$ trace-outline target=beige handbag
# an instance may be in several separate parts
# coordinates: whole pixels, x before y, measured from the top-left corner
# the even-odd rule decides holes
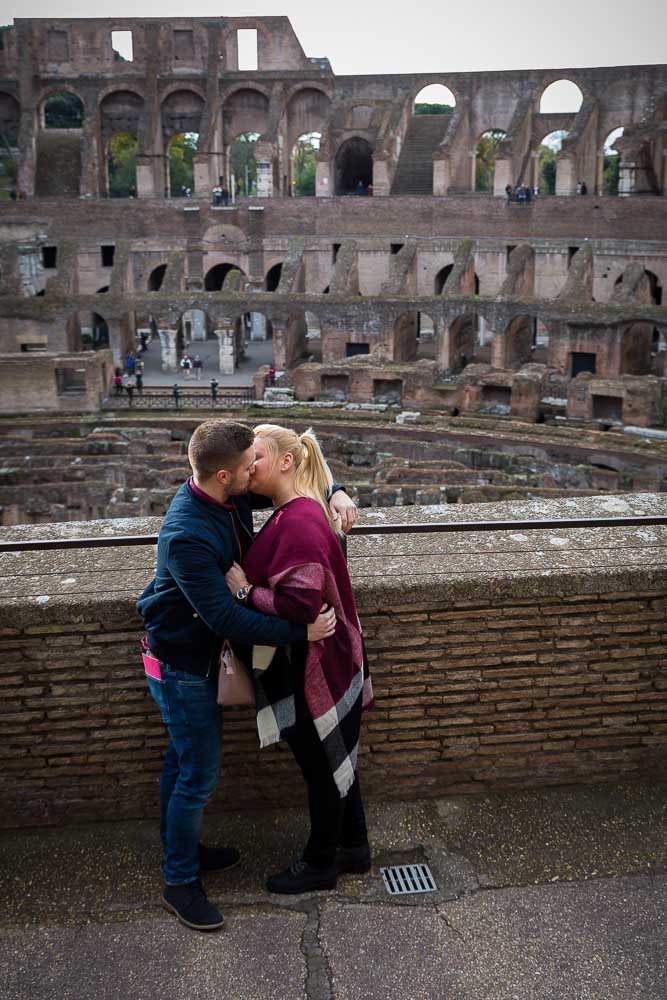
[[[253,683],[249,673],[232,649],[229,643],[225,642],[221,650],[217,700],[218,704],[225,706],[255,706],[255,695]]]

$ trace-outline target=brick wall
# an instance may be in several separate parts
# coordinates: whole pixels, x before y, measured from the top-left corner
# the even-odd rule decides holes
[[[363,783],[370,795],[404,798],[521,785],[613,780],[622,775],[663,775],[667,757],[667,527],[622,528],[437,535],[367,536],[350,540],[350,562],[374,678],[377,706],[364,717],[361,771]],[[151,575],[155,549],[146,545],[132,550],[11,554],[3,555],[0,644],[0,826],[154,815],[157,808],[159,767],[165,744],[164,730],[138,664],[140,625],[132,606],[136,595]],[[258,753],[253,719],[247,710],[230,710],[225,717],[225,769],[216,804],[231,808],[302,800],[304,790],[288,750],[282,745]],[[464,508],[397,508],[368,513],[367,520],[511,518],[667,512],[667,499],[652,495],[631,497],[475,505]],[[48,526],[51,534],[154,530],[154,521]],[[2,529],[0,537],[45,535],[46,527]]]

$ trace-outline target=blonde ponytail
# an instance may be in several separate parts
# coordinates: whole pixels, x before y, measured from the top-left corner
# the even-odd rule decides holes
[[[275,424],[262,424],[254,428],[254,434],[265,442],[276,462],[282,454],[289,453],[293,455],[295,474],[295,489],[298,494],[316,500],[320,505],[332,529],[339,532],[340,528],[337,520],[333,517],[328,503],[334,479],[311,427],[300,435],[288,429]]]

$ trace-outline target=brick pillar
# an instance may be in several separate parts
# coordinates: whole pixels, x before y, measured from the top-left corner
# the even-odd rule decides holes
[[[162,371],[178,373],[177,340],[177,330],[169,328],[159,328],[158,331],[160,339],[161,353],[161,365]]]
[[[234,327],[216,328],[214,332],[219,342],[219,373],[227,375],[234,374],[236,363],[236,340]]]
[[[153,162],[151,157],[147,155],[137,155],[136,161],[137,167],[137,194],[138,198],[154,198],[159,195],[162,198],[163,191],[156,192],[155,187],[155,179]]]
[[[326,197],[334,195],[333,174],[333,167],[331,161],[318,161],[316,165],[316,197]]]
[[[99,197],[100,192],[99,185],[98,160],[98,143],[96,115],[87,115],[83,123],[81,135],[81,170],[79,195],[86,197]]]

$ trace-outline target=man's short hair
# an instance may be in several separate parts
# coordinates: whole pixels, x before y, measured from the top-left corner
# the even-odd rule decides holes
[[[254,435],[251,429],[240,423],[218,419],[212,419],[204,422],[196,428],[189,442],[188,457],[195,474],[202,480],[208,479],[221,469],[232,472],[236,470],[242,454],[253,445]]]

